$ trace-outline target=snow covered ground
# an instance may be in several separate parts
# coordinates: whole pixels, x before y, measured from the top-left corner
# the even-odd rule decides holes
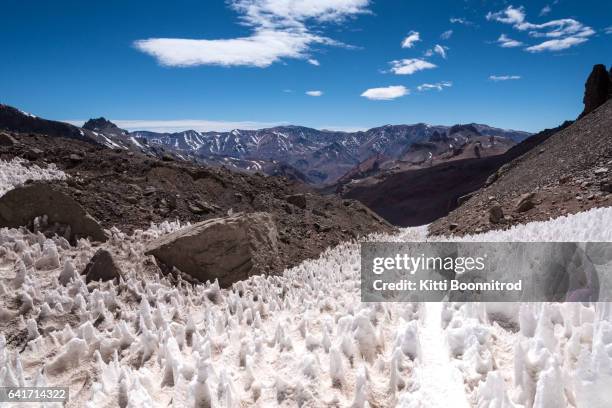
[[[65,179],[67,174],[58,169],[53,163],[44,169],[23,159],[16,158],[9,161],[0,160],[0,197],[13,188],[24,183],[27,180],[42,180]]]
[[[276,277],[253,277],[225,291],[212,283],[194,286],[159,276],[143,253],[145,242],[182,227],[179,223],[164,223],[128,236],[115,229],[106,247],[115,255],[126,277],[118,284],[86,284],[78,274],[98,248],[83,239],[73,248],[62,238],[51,239],[19,229],[0,229],[0,385],[54,385],[70,387],[70,406],[109,407],[274,407],[467,407],[492,408],[527,407],[547,408],[567,407],[612,407],[612,328],[609,305],[556,304],[360,303],[359,243],[347,242]],[[597,209],[582,214],[465,238],[469,240],[573,240],[610,241],[612,209]],[[393,236],[375,235],[368,239],[391,241],[419,241],[427,239],[427,228],[409,228]],[[18,183],[1,178],[0,191],[6,191]]]

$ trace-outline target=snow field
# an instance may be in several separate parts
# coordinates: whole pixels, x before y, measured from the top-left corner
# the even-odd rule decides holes
[[[20,229],[0,229],[0,386],[23,385],[70,386],[70,406],[109,407],[275,407],[416,407],[543,408],[574,407],[602,408],[612,406],[609,390],[612,385],[612,328],[609,304],[560,304],[360,303],[359,247],[356,242],[344,243],[278,276],[256,276],[222,290],[214,283],[193,286],[175,278],[160,276],[149,258],[143,255],[146,242],[182,227],[179,222],[167,222],[129,236],[114,228],[105,247],[113,253],[125,276],[119,283],[85,284],[80,272],[98,248],[84,239],[72,248],[63,237],[52,238]],[[597,209],[580,214],[465,238],[477,241],[512,240],[555,240],[610,241],[611,230],[600,227],[612,223],[612,209]],[[419,241],[427,239],[427,228],[409,228],[393,236],[375,235],[368,239],[386,241]],[[15,184],[0,180],[4,192]]]
[[[47,168],[43,168],[37,165],[30,165],[28,161],[20,158],[16,158],[9,161],[0,160],[0,196],[4,195],[8,191],[24,183],[28,180],[47,180],[64,179],[67,177],[65,173],[57,168],[54,164],[50,164]]]
[[[359,299],[359,253],[357,243],[343,244],[322,256],[285,272],[284,276],[254,277],[223,291],[214,283],[193,287],[181,281],[174,283],[147,270],[147,261],[142,254],[147,241],[181,226],[169,223],[127,236],[114,229],[108,246],[120,261],[127,278],[118,284],[86,285],[76,271],[81,270],[96,250],[83,239],[72,249],[63,238],[46,239],[43,235],[15,229],[0,229],[0,247],[3,252],[0,279],[2,325],[0,384],[70,384],[73,406],[201,406],[230,407],[246,404],[258,406],[394,406],[403,395],[421,387],[414,372],[420,364],[418,304],[360,304]]]

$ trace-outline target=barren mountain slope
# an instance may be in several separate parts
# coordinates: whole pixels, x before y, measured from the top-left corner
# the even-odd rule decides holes
[[[579,212],[595,207],[612,206],[611,184],[612,170],[612,102],[611,100],[565,129],[553,135],[539,146],[516,159],[502,170],[497,181],[477,192],[471,199],[444,218],[433,223],[429,229],[432,234],[446,234],[450,232],[460,235],[494,229],[506,228],[512,225],[538,220],[544,220],[566,214]],[[491,209],[499,204],[503,215],[490,217]],[[532,197],[524,196],[522,206],[519,206],[520,196],[533,193]]]
[[[54,163],[69,176],[64,180],[48,182],[56,189],[66,193],[79,203],[106,228],[116,227],[130,234],[135,228],[147,228],[152,222],[160,223],[166,220],[197,222],[226,215],[230,213],[263,211],[271,213],[275,218],[280,240],[280,263],[282,268],[294,265],[307,258],[315,257],[325,248],[367,233],[392,231],[392,227],[360,203],[331,196],[325,197],[309,192],[303,185],[293,183],[284,178],[237,173],[223,168],[210,168],[179,161],[163,161],[142,154],[119,149],[110,149],[75,140],[35,135],[13,133],[5,146],[0,144],[0,160],[9,160],[20,157],[30,160],[30,164],[45,166],[49,163]]]

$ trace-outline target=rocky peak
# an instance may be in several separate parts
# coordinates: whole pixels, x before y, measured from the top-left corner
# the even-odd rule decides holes
[[[115,124],[108,120],[103,117],[99,118],[91,119],[86,122],[83,126],[84,129],[95,131],[102,131],[114,129],[119,129]]]
[[[580,116],[581,117],[589,113],[600,106],[608,100],[612,91],[612,78],[611,80],[612,68],[610,74],[604,64],[596,64],[594,67],[585,84],[585,92],[583,100],[585,106],[584,110]]]

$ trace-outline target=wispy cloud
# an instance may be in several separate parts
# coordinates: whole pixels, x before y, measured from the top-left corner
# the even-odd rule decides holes
[[[606,27],[604,30],[605,33],[608,34],[612,34],[612,26],[608,26],[610,27]]]
[[[514,80],[518,80],[522,78],[521,76],[517,75],[489,75],[489,80],[496,82]]]
[[[458,24],[469,26],[474,26],[474,23],[464,18],[451,17],[449,20],[451,22],[449,23]]]
[[[422,84],[417,87],[417,90],[421,92],[432,90],[436,90],[441,91],[445,88],[450,87],[452,87],[452,82],[448,81],[442,81],[444,82],[432,83],[434,84],[426,83]]]
[[[403,48],[412,48],[415,44],[417,42],[421,41],[420,37],[420,33],[415,31],[411,31],[406,38],[402,41],[401,46]]]
[[[440,37],[442,40],[446,40],[450,39],[453,33],[453,30],[448,30],[444,32],[440,35]]]
[[[567,49],[573,46],[581,44],[589,40],[583,37],[567,37],[562,39],[558,39],[548,40],[536,45],[525,48],[528,52],[536,53],[546,51],[559,51]]]
[[[497,12],[489,12],[486,16],[487,20],[500,22],[506,24],[510,24],[517,30],[523,32],[527,32],[530,37],[535,38],[550,38],[538,44],[526,47],[525,50],[529,52],[557,51],[566,49],[586,42],[596,32],[590,27],[585,25],[579,21],[571,18],[553,20],[540,24],[529,23],[526,19],[526,13],[524,7],[517,7],[509,6],[505,9]],[[507,44],[515,44],[511,42]]]
[[[523,45],[525,45],[521,42],[510,38],[505,34],[501,34],[497,41],[500,47],[505,48],[510,48],[519,47]]]
[[[392,100],[409,94],[409,89],[405,87],[400,85],[401,86],[392,86],[376,88],[372,88],[368,89],[361,94],[361,96],[371,100]]]
[[[252,28],[253,32],[250,36],[226,39],[193,39],[171,38],[153,38],[135,41],[134,46],[139,50],[156,58],[161,65],[182,67],[204,65],[265,67],[286,58],[309,59],[309,52],[314,44],[320,44],[340,46],[344,44],[311,31],[307,24],[339,23],[351,16],[367,13],[370,0],[296,0],[291,2],[271,0],[230,0],[229,5],[238,13],[241,23]]]
[[[541,10],[539,14],[539,16],[546,16],[548,14],[552,11],[552,9],[550,5],[545,5]]]
[[[307,60],[308,63],[314,66],[320,66],[320,62],[316,59],[312,59],[312,58]]]
[[[486,19],[490,21],[496,21],[507,24],[513,24],[517,25],[523,23],[525,19],[526,15],[523,7],[515,8],[513,6],[509,6],[505,9],[497,12],[487,12]]]
[[[305,92],[306,95],[314,97],[319,97],[323,95],[323,92],[319,90],[313,90]]]
[[[425,60],[424,59],[413,59],[409,59],[395,60],[390,62],[391,66],[391,71],[397,75],[411,75],[419,71],[427,69],[432,69],[437,67],[436,65]]]
[[[437,44],[431,49],[427,50],[424,54],[426,57],[430,57],[434,54],[439,54],[442,58],[446,59],[447,55],[446,52],[449,48],[448,47]]]
[[[112,119],[111,121],[121,128],[130,131],[134,131],[141,130],[164,133],[168,133],[189,130],[194,130],[202,132],[209,131],[229,131],[235,129],[240,129],[249,130],[266,128],[288,124],[285,122],[269,122],[247,121],[221,121],[194,119],[174,120],[124,120]],[[69,120],[65,122],[78,126],[82,126],[85,120]]]

